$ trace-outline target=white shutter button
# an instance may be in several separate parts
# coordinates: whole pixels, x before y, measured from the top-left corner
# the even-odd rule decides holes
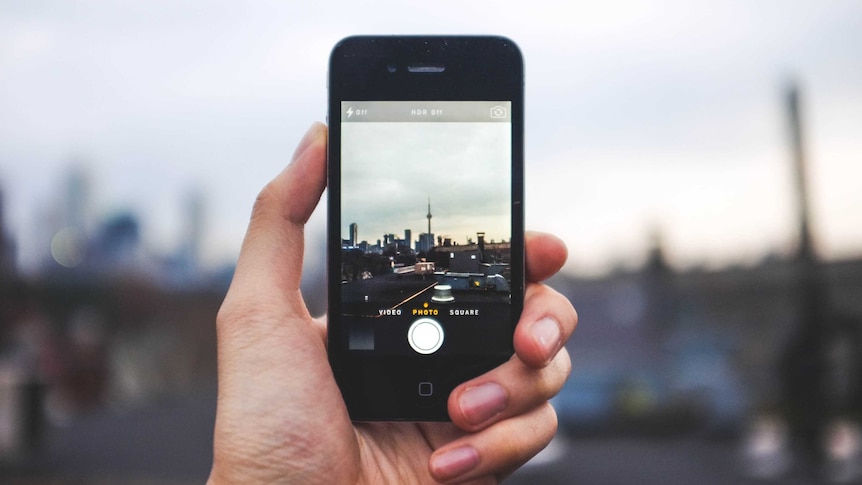
[[[421,354],[430,354],[436,352],[442,346],[444,338],[444,333],[442,328],[438,322],[429,318],[422,318],[415,321],[410,327],[408,331],[408,342],[414,351]]]

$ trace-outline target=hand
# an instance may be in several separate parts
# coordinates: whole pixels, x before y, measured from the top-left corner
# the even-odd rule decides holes
[[[209,483],[375,484],[450,483],[497,483],[546,446],[556,432],[556,414],[547,400],[558,392],[570,372],[570,359],[563,345],[576,325],[577,315],[567,299],[539,282],[557,272],[567,258],[562,241],[547,234],[527,233],[527,286],[523,312],[514,335],[515,355],[499,367],[456,388],[448,398],[448,410],[453,423],[351,423],[326,357],[326,321],[310,317],[300,292],[304,225],[318,202],[326,183],[326,127],[316,123],[302,139],[289,166],[262,190],[257,198],[232,283],[217,319],[218,349],[218,402],[214,441],[214,460]]]

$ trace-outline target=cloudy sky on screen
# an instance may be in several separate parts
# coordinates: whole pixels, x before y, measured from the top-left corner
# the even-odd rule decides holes
[[[412,241],[419,240],[419,234],[428,231],[427,218],[429,198],[432,212],[431,231],[436,236],[448,237],[460,244],[466,244],[469,239],[476,240],[478,231],[485,232],[487,241],[510,240],[511,135],[509,123],[346,123],[342,125],[342,238],[348,239],[349,223],[358,223],[359,241],[365,240],[373,244],[385,234],[393,233],[403,239],[405,228],[412,231]]]

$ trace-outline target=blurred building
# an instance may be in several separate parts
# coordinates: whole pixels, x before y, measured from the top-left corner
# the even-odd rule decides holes
[[[793,426],[795,402],[788,402],[783,386],[782,365],[788,342],[803,323],[804,308],[797,291],[798,276],[796,261],[768,259],[756,266],[712,271],[673,272],[663,263],[658,250],[641,271],[615,273],[602,278],[582,279],[557,276],[551,284],[570,298],[578,310],[581,324],[569,345],[574,369],[570,382],[558,399],[557,406],[563,427],[660,431],[699,428],[739,432],[751,415],[767,410],[788,416]],[[823,264],[823,276],[828,288],[824,293],[833,315],[824,325],[839,319],[846,331],[858,335],[862,329],[862,259]],[[847,352],[825,378],[836,383],[832,387],[844,390],[843,412],[861,418],[862,362],[860,355]],[[814,397],[828,403],[831,398],[827,393]],[[858,401],[856,409],[847,406]]]
[[[91,218],[91,202],[92,188],[89,176],[80,162],[74,162],[71,166],[65,182],[64,193],[64,198],[62,207],[63,211],[63,221],[65,226],[75,228],[85,233],[88,231]]]
[[[184,215],[185,213],[184,230],[181,239],[180,255],[186,260],[188,265],[192,271],[196,271],[199,267],[200,263],[200,257],[203,247],[203,238],[205,226],[204,218],[205,208],[205,204],[202,193],[198,190],[191,190],[186,196],[184,203]]]
[[[118,210],[107,216],[97,217],[90,202],[95,196],[86,171],[78,163],[60,183],[58,195],[34,232],[44,235],[40,243],[45,248],[38,270],[15,275],[15,250],[5,228],[3,198],[0,194],[0,372],[4,364],[28,383],[36,383],[39,398],[27,413],[34,423],[43,414],[53,422],[62,422],[108,403],[119,404],[151,399],[215,381],[215,316],[233,268],[207,269],[199,262],[203,239],[205,204],[199,192],[193,190],[178,209],[184,218],[176,249],[169,254],[157,254],[145,247],[145,228],[134,210]]]
[[[5,201],[2,187],[0,187],[0,281],[8,281],[16,272],[16,250],[14,241],[11,235],[7,231],[7,226],[5,218]]]

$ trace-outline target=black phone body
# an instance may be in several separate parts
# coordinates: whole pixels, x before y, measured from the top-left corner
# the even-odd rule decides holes
[[[456,386],[493,368],[511,358],[513,332],[523,307],[524,281],[523,163],[524,141],[523,61],[518,47],[503,37],[454,36],[412,37],[348,37],[334,46],[329,65],[328,228],[328,350],[330,363],[353,421],[448,421],[447,397]]]

